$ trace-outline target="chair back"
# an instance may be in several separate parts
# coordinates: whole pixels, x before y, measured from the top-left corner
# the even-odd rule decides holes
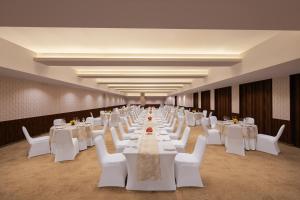
[[[107,130],[108,122],[109,121],[105,121],[104,124],[103,130],[103,134],[105,134],[106,130]]]
[[[202,112],[204,117],[206,118],[207,116],[207,110],[203,110],[203,112]]]
[[[130,127],[130,126],[128,122],[128,120],[125,116],[124,121],[126,126],[129,131]]]
[[[176,123],[177,119],[175,117],[174,119],[171,126],[172,132],[174,130]]]
[[[209,118],[203,117],[201,120],[201,125],[204,131],[207,131],[209,124]]]
[[[217,124],[217,117],[216,116],[212,116],[208,119],[210,119],[211,127],[211,128],[215,128]]]
[[[279,130],[277,134],[274,139],[276,140],[274,141],[278,141],[282,134],[284,130],[285,126],[286,125],[282,125]]]
[[[104,139],[101,135],[100,135],[96,137],[94,141],[95,141],[95,142],[97,153],[98,158],[100,165],[103,164],[105,159],[108,155],[107,150]]]
[[[250,124],[254,124],[255,122],[254,118],[249,117],[245,117],[247,118],[244,118],[244,123]]]
[[[121,122],[120,121],[118,127],[121,134],[123,138],[124,140],[124,138],[126,134],[126,133]]]
[[[22,130],[25,137],[28,143],[31,144],[32,142],[32,138],[29,134],[25,126],[22,126]]]
[[[190,112],[187,112],[186,114],[187,120],[187,124],[190,126],[194,126],[195,125],[195,121],[194,114]]]
[[[91,112],[90,111],[90,116],[93,117],[93,113]]]
[[[192,153],[198,161],[199,166],[200,165],[202,161],[206,146],[206,137],[201,135],[197,137],[197,139],[194,149],[193,153]]]
[[[238,139],[243,140],[243,134],[240,127],[237,125],[230,125],[226,130],[226,134],[228,139]]]
[[[117,134],[115,127],[111,127],[110,129],[111,131],[113,142],[115,146],[116,148],[120,140]]]
[[[189,136],[190,132],[190,127],[186,127],[184,131],[183,135],[181,139],[181,141],[184,146],[185,147],[188,141]]]
[[[53,136],[53,140],[55,144],[55,149],[56,153],[63,152],[61,153],[70,151],[70,149],[74,148],[74,145],[72,139],[72,132],[70,130],[66,129],[55,129],[54,132]]]
[[[176,130],[175,134],[178,136],[179,136],[180,132],[181,132],[184,121],[183,118],[179,118],[179,123]]]
[[[54,119],[53,124],[54,126],[58,126],[66,124],[66,121],[63,119]]]
[[[94,118],[92,117],[87,117],[86,119],[86,123],[94,124]]]
[[[110,122],[110,126],[116,127],[120,121],[120,113],[112,113],[111,116]]]
[[[212,112],[210,112],[209,115],[210,118],[212,116]]]

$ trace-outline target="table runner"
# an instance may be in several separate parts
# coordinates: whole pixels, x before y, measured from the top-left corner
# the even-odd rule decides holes
[[[158,180],[161,178],[160,167],[160,157],[158,147],[158,142],[156,139],[155,133],[156,131],[154,127],[152,122],[148,122],[145,127],[144,129],[144,133],[140,138],[138,149],[137,164],[137,177],[139,181],[154,180]],[[146,128],[148,127],[152,127],[154,132],[150,135],[146,135]]]
[[[249,125],[235,124],[238,125],[240,127],[244,138],[252,139],[256,139],[258,132],[257,126],[255,125]],[[226,133],[228,130],[228,126],[233,125],[233,123],[229,124],[225,124],[222,122],[218,122],[217,124],[217,128],[220,132],[221,135],[226,135]]]
[[[68,124],[63,128],[65,129],[69,129],[72,133],[72,137],[74,138],[78,138],[78,140],[84,140],[88,138],[92,137],[92,130],[100,129],[101,126],[100,125],[96,125],[94,126],[89,124],[85,124],[82,126],[75,126],[77,125],[72,126]],[[49,141],[51,142],[55,142],[53,140],[55,132],[55,130],[57,130],[55,126],[52,126],[50,129],[49,135],[50,139]]]

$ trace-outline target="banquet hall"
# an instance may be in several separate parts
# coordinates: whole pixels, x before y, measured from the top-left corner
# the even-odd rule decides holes
[[[208,199],[271,200],[280,199],[297,200],[300,195],[300,3],[295,0],[255,0],[247,1],[229,0],[225,1],[209,0],[185,1],[175,0],[153,1],[139,0],[87,0],[40,1],[34,0],[20,1],[0,0],[0,200],[31,200],[124,199],[191,200]]]

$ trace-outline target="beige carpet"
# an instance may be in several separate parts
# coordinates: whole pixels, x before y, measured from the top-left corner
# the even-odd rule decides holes
[[[264,153],[255,151],[250,151],[246,152],[246,156],[242,157],[225,153],[224,146],[207,146],[202,166],[200,170],[206,188],[180,188],[175,192],[142,192],[128,191],[123,188],[97,188],[96,185],[101,172],[96,155],[95,147],[90,148],[80,153],[74,161],[69,161],[61,163],[54,163],[54,158],[50,155],[45,155],[27,159],[26,155],[28,148],[26,140],[18,143],[7,146],[0,149],[0,199],[3,200],[38,200],[54,200],[58,199],[71,200],[83,199],[87,200],[98,199],[123,199],[145,200],[149,199],[160,200],[176,199],[180,200],[207,199],[261,199],[265,200],[274,199],[300,199],[300,149],[283,144],[279,144],[282,152],[278,157]],[[191,152],[193,148],[196,138],[201,132],[200,128],[193,128],[189,142],[187,151]],[[106,140],[109,152],[114,152],[110,134],[106,133]]]

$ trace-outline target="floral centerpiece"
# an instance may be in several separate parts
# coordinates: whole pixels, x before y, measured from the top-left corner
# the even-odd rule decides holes
[[[152,119],[151,115],[150,117],[149,115],[148,120],[151,121]]]
[[[154,132],[153,131],[152,127],[148,127],[146,130],[146,134],[149,135],[150,135]]]
[[[234,124],[237,124],[238,122],[238,120],[236,116],[232,117],[232,120]]]
[[[72,126],[75,125],[75,120],[71,120],[70,123]]]

